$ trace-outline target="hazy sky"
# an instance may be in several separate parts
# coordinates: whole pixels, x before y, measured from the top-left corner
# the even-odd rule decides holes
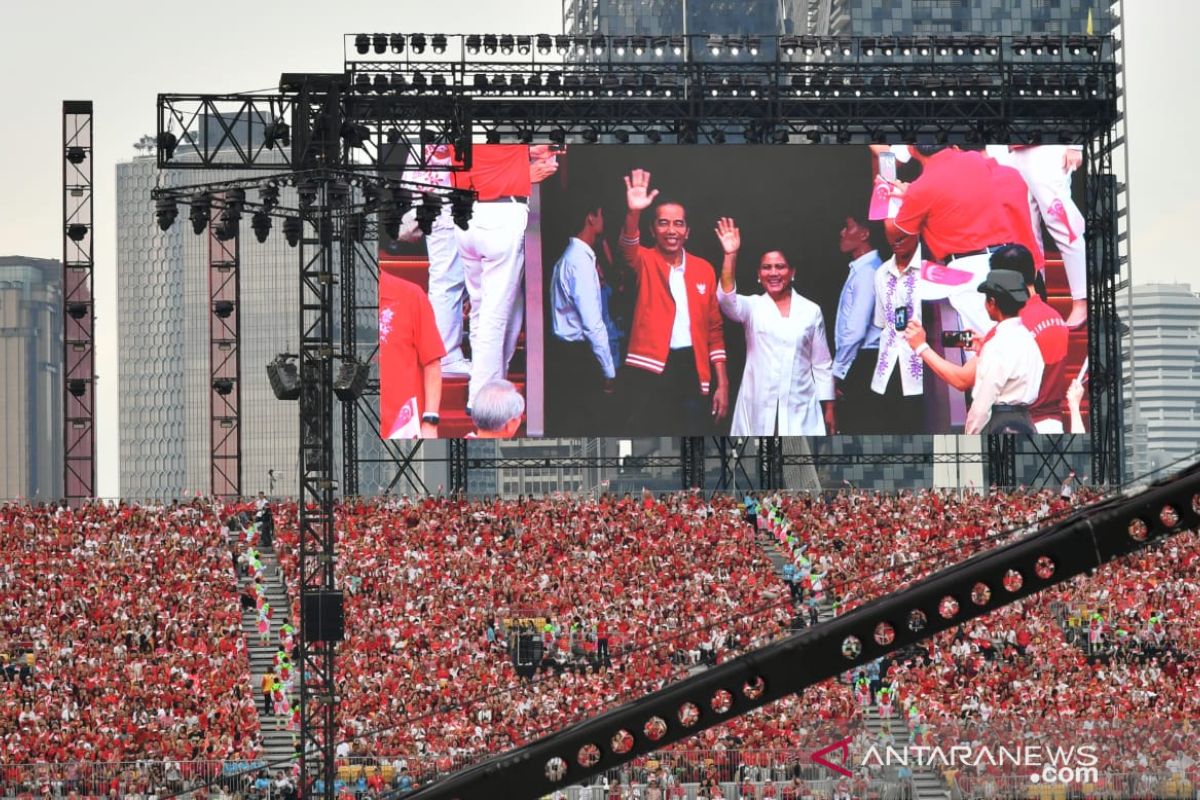
[[[112,497],[117,488],[115,240],[114,165],[133,156],[133,142],[154,130],[157,93],[241,92],[275,87],[281,72],[340,71],[343,61],[343,33],[361,31],[488,32],[557,32],[561,27],[560,0],[467,0],[434,2],[359,0],[344,3],[268,0],[220,7],[156,6],[124,0],[16,0],[7,4],[0,29],[0,71],[5,109],[0,130],[0,172],[8,190],[0,195],[0,254],[61,258],[61,100],[90,99],[95,103],[95,184],[98,408],[99,494]],[[1135,282],[1182,281],[1200,284],[1200,271],[1177,238],[1200,223],[1200,198],[1190,181],[1193,164],[1177,160],[1200,122],[1192,81],[1200,66],[1194,35],[1200,28],[1200,4],[1193,0],[1127,0],[1127,15],[1133,266]]]

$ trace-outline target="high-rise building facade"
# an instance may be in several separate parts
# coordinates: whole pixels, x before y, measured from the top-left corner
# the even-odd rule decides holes
[[[694,34],[801,33],[871,36],[968,33],[983,35],[1108,33],[1114,23],[1109,3],[1099,0],[562,0],[564,30],[572,34],[653,35],[687,33]]]
[[[0,500],[21,498],[32,502],[55,500],[61,496],[63,479],[62,392],[63,324],[61,314],[62,266],[57,260],[9,256],[0,258],[0,482]]]
[[[1134,355],[1131,373],[1137,384],[1136,401],[1126,410],[1126,420],[1132,427],[1128,471],[1133,478],[1160,469],[1195,453],[1200,447],[1200,297],[1186,284],[1149,284],[1132,287],[1132,343]]]
[[[158,230],[150,191],[157,185],[191,185],[233,178],[233,172],[159,171],[150,153],[117,165],[118,281],[121,495],[130,498],[169,498],[210,491],[209,235],[194,236],[184,213],[169,231]],[[278,232],[260,244],[245,225],[240,241],[242,493],[270,492],[295,495],[298,448],[297,405],[275,400],[264,367],[278,353],[298,350],[298,313],[297,256]]]

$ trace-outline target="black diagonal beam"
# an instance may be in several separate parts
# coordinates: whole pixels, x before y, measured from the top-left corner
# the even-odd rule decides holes
[[[597,717],[462,771],[411,795],[414,800],[472,800],[499,797],[518,799],[544,796],[794,693],[1101,566],[1167,536],[1200,525],[1200,463],[1179,476],[1129,498],[1118,497],[1082,511],[1050,527],[946,569],[906,589],[862,606],[825,624],[791,636]]]

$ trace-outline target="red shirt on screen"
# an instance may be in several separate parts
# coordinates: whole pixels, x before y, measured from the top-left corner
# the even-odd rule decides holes
[[[385,439],[408,423],[413,413],[410,401],[415,398],[415,413],[418,421],[425,408],[423,368],[446,354],[429,299],[419,287],[409,281],[398,279],[387,282],[387,291],[380,296],[380,356],[381,398],[380,417]]]
[[[1035,423],[1047,419],[1061,419],[1066,410],[1066,393],[1068,386],[1066,359],[1069,342],[1069,331],[1061,315],[1034,293],[1026,303],[1019,315],[1023,325],[1033,334],[1042,356],[1045,365],[1038,396],[1031,407],[1031,417]]]
[[[919,234],[930,251],[942,262],[952,254],[972,252],[992,245],[1005,243],[1008,225],[1003,219],[993,190],[991,170],[981,153],[947,149],[934,154],[923,164],[921,176],[910,185],[906,191],[895,224],[906,233]]]
[[[472,149],[472,166],[470,170],[454,172],[454,187],[475,190],[480,201],[490,201],[509,196],[527,198],[531,193],[529,150],[528,145],[474,145]]]
[[[1006,243],[1020,244],[1028,249],[1033,256],[1035,268],[1041,270],[1044,266],[1044,254],[1034,233],[1028,186],[1018,170],[1000,164],[993,159],[987,158],[993,177],[993,190],[1000,205],[1001,215],[1008,228],[1008,232],[1002,242],[995,242],[991,244]]]

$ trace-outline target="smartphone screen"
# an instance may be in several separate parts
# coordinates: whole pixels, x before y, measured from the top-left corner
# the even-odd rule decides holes
[[[907,326],[908,320],[908,310],[906,306],[902,308],[895,309],[894,316],[894,324],[897,331],[902,331]]]

